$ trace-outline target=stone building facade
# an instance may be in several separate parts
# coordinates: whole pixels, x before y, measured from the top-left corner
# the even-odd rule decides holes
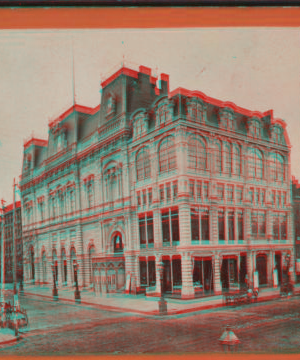
[[[22,230],[21,203],[20,200],[15,203],[15,225],[13,230],[13,204],[6,206],[2,211],[0,231],[0,239],[2,239],[2,224],[4,227],[3,238],[5,246],[5,283],[13,283],[13,268],[14,245],[13,240],[15,237],[16,255],[16,270],[17,282],[21,281],[23,277],[23,253]],[[2,242],[0,242],[0,247],[2,246]],[[0,271],[1,274],[1,268]]]
[[[287,254],[294,260],[291,194],[290,147],[285,121],[273,118],[273,111],[262,113],[243,109],[230,102],[223,102],[209,97],[198,91],[191,91],[181,88],[169,92],[169,75],[161,74],[159,84],[149,68],[142,66],[137,71],[124,67],[102,82],[101,107],[92,109],[76,105],[50,123],[48,140],[31,139],[24,144],[24,159],[21,184],[23,224],[25,281],[40,284],[52,282],[52,270],[56,273],[58,286],[74,286],[74,262],[79,263],[79,282],[81,287],[93,287],[96,293],[120,291],[145,292],[149,295],[164,292],[168,295],[189,298],[210,294],[248,283],[261,287],[280,283],[283,262]],[[158,267],[161,263],[163,267],[163,279],[161,288]],[[279,273],[275,281],[274,268]]]

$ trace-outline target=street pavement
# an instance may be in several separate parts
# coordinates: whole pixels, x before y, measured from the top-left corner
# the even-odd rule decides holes
[[[300,297],[277,299],[272,301],[236,307],[223,307],[207,310],[165,317],[154,315],[144,315],[107,311],[85,305],[78,305],[44,300],[35,296],[25,296],[20,298],[21,306],[27,309],[30,323],[30,329],[24,332],[16,345],[4,347],[0,350],[1,354],[20,355],[92,353],[147,353],[218,352],[223,351],[218,340],[227,325],[231,325],[235,333],[241,341],[239,352],[300,352],[300,311],[299,307]]]

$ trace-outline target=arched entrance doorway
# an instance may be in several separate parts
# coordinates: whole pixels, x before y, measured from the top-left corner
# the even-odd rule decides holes
[[[30,262],[30,278],[33,282],[35,279],[35,266],[34,262],[35,260],[34,251],[33,247],[31,247],[29,252]]]
[[[256,269],[258,273],[259,282],[259,286],[263,286],[267,285],[267,256],[264,254],[258,254],[256,258]]]
[[[63,247],[61,252],[62,266],[62,276],[63,284],[66,285],[67,285],[67,262],[66,253],[64,248]]]
[[[43,283],[47,283],[47,260],[45,251],[44,250],[42,257],[42,269]]]

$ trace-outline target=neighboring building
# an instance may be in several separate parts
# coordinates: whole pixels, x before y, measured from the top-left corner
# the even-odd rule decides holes
[[[254,270],[258,272],[259,286],[274,286],[273,270],[277,268],[280,282],[286,254],[294,264],[294,252],[291,196],[290,145],[284,120],[273,119],[273,112],[254,112],[208,97],[200,92],[179,88],[169,93],[169,76],[161,73],[160,88],[156,87],[157,78],[151,75],[151,69],[141,66],[138,71],[122,68],[102,83],[101,107],[91,109],[76,105],[49,124],[49,141],[32,139],[24,144],[24,160],[21,184],[23,215],[24,257],[25,281],[52,284],[53,279],[52,270],[56,273],[59,286],[73,286],[74,276],[73,262],[79,263],[79,286],[88,287],[95,283],[96,292],[135,290],[145,289],[150,294],[160,294],[159,263],[163,263],[163,291],[168,294],[185,298],[220,292],[229,288],[253,282]]]
[[[293,176],[292,179],[292,189],[293,211],[294,219],[295,249],[295,258],[297,259],[296,264],[296,268],[297,282],[300,282],[300,185],[298,180]]]
[[[23,254],[22,231],[21,204],[20,200],[15,203],[15,232],[13,235],[13,204],[8,205],[4,209],[4,217],[1,211],[1,221],[4,221],[4,231],[5,253],[5,283],[13,283],[13,240],[15,235],[16,255],[16,266],[17,282],[20,282],[23,277]],[[0,232],[0,239],[1,239],[2,225],[1,223]],[[0,247],[2,246],[1,240]],[[0,265],[2,260],[0,259]],[[1,266],[0,268],[0,274],[1,272]]]

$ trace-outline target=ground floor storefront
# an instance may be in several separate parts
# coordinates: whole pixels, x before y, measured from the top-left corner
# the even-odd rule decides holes
[[[278,288],[290,270],[292,255],[291,249],[287,248],[283,249],[262,249],[225,252],[219,251],[195,251],[165,254],[147,255],[134,254],[121,256],[93,258],[94,278],[94,289],[97,294],[117,292],[134,293],[144,293],[149,296],[160,296],[162,292],[166,297],[181,298],[185,299],[217,295],[230,291],[238,290],[249,286],[258,289],[271,287]]]

